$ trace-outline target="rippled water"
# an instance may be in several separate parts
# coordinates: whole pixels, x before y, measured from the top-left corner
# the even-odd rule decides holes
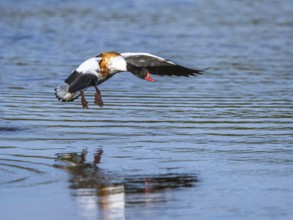
[[[292,219],[293,215],[293,148],[293,104],[292,45],[293,7],[291,1],[188,1],[122,1],[108,2],[60,1],[29,1],[1,1],[0,6],[0,60],[1,110],[0,133],[0,204],[1,216],[5,219],[23,219],[26,215],[31,219],[134,219],[138,216],[145,219]],[[89,89],[86,93],[91,109],[83,109],[78,99],[72,103],[61,103],[54,98],[54,90],[82,60],[102,52],[112,50],[124,52],[129,51],[142,51],[154,53],[191,67],[214,67],[205,74],[198,77],[182,78],[156,77],[157,83],[150,83],[137,78],[128,73],[118,74],[100,87],[106,106],[102,109],[94,105],[94,90]]]

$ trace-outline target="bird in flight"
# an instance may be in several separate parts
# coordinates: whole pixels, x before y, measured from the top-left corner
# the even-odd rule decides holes
[[[55,94],[58,99],[64,102],[70,102],[76,100],[80,95],[83,108],[88,108],[88,103],[83,92],[89,87],[94,87],[96,91],[95,96],[94,103],[101,107],[104,105],[100,91],[97,86],[110,78],[119,72],[130,72],[139,78],[152,82],[156,81],[151,76],[151,74],[157,75],[176,76],[183,76],[187,77],[192,76],[196,76],[201,73],[210,68],[202,69],[193,69],[182,66],[158,56],[147,53],[141,53],[131,52],[125,53],[109,52],[105,52],[85,61],[78,66],[78,68],[71,73],[64,83],[55,88]]]

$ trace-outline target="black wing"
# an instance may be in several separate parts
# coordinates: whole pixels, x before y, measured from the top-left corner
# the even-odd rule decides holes
[[[96,75],[89,73],[82,73],[84,74],[79,74],[78,76],[73,79],[75,80],[70,79],[70,76],[65,82],[69,84],[69,89],[67,90],[71,93],[84,89],[91,86],[97,85],[98,81],[98,77]],[[71,83],[68,83],[69,82]]]
[[[76,71],[73,71],[69,77],[65,80],[65,83],[69,84],[69,85],[73,82],[80,76],[82,75],[82,73],[75,70]]]
[[[121,55],[124,57],[127,63],[137,67],[146,68],[148,69],[151,74],[159,75],[164,76],[162,75],[173,76],[184,76],[186,77],[191,76],[195,76],[202,73],[204,71],[208,69],[193,69],[182,66],[175,63],[154,55],[146,53],[122,53]]]

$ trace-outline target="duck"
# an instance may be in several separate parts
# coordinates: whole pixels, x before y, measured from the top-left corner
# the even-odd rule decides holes
[[[194,76],[201,74],[209,68],[201,69],[188,68],[161,57],[149,53],[139,52],[127,52],[123,53],[113,52],[104,52],[94,57],[87,59],[76,68],[68,77],[63,84],[59,85],[55,88],[55,94],[57,99],[63,102],[71,102],[80,97],[82,106],[84,108],[88,108],[88,104],[84,93],[88,87],[94,87],[96,91],[94,98],[94,103],[100,107],[104,106],[101,93],[97,86],[114,76],[116,73],[123,72],[129,72],[141,79],[151,82],[156,82],[156,80],[152,78],[151,74],[163,76],[181,76],[185,77]]]

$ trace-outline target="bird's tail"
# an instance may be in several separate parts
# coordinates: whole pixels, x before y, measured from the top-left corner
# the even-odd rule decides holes
[[[79,93],[76,92],[72,93],[71,93],[67,90],[69,89],[69,85],[67,83],[63,83],[65,84],[60,85],[55,88],[55,94],[57,98],[63,102],[69,102],[73,101],[77,98],[79,97]]]

